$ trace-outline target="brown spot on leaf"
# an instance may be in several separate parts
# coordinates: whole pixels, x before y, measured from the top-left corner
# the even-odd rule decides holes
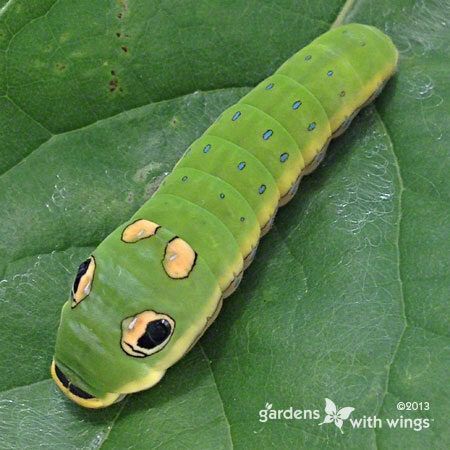
[[[128,51],[128,47],[126,46],[121,46],[121,48],[126,54]]]
[[[109,83],[109,88],[110,92],[114,92],[117,89],[118,85],[118,80],[116,79],[111,79]]]

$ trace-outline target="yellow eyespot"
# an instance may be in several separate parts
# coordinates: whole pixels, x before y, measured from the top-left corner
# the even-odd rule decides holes
[[[87,260],[80,264],[76,277],[74,281],[71,293],[72,303],[72,308],[76,307],[76,306],[90,294],[92,287],[95,269],[96,267],[95,258],[91,255]]]
[[[175,237],[167,244],[163,261],[163,266],[168,276],[175,279],[187,278],[195,265],[197,254],[188,243],[179,237]]]
[[[155,223],[148,220],[143,219],[139,219],[126,227],[122,233],[122,241],[126,243],[134,243],[140,240],[153,236],[157,231],[161,227]]]
[[[147,357],[162,350],[169,341],[175,329],[175,321],[168,315],[149,310],[140,313],[134,316],[124,319],[122,323],[122,330],[121,347],[128,355],[138,357]]]

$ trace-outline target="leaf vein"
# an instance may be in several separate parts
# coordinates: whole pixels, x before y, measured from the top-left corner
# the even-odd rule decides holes
[[[227,427],[229,438],[231,444],[231,448],[234,448],[233,440],[232,436],[230,423],[226,414],[223,400],[219,390],[217,384],[214,374],[214,373],[210,365],[209,359],[201,343],[198,343],[199,348],[203,355],[205,359],[205,361],[211,374],[212,379],[222,406],[223,414]]]
[[[408,326],[408,320],[406,314],[406,308],[404,296],[403,284],[401,270],[401,262],[400,239],[402,215],[402,197],[404,190],[404,184],[400,169],[399,161],[394,149],[393,141],[376,107],[374,107],[374,111],[389,143],[389,147],[393,155],[398,180],[400,188],[398,195],[398,209],[397,234],[396,242],[397,262],[397,274],[399,282],[400,294],[399,298],[402,317],[403,319],[403,328],[398,338],[397,344],[393,350],[391,358],[387,369],[385,387],[382,399],[376,415],[379,415],[383,407],[388,391],[392,366],[393,366],[406,330]],[[378,437],[377,429],[374,429],[376,448],[379,448],[377,437]]]

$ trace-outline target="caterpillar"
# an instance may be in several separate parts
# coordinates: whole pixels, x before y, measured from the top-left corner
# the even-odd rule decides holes
[[[105,407],[121,400],[125,395],[150,388],[160,381],[167,369],[188,352],[218,315],[223,302],[239,285],[243,272],[253,260],[260,238],[270,229],[278,208],[288,202],[296,193],[301,178],[315,169],[322,160],[330,140],[343,133],[359,110],[374,99],[397,68],[398,52],[390,38],[374,27],[360,24],[348,24],[330,30],[296,53],[273,74],[260,83],[237,103],[224,111],[202,136],[193,142],[151,198],[125,223],[112,232],[79,267],[68,301],[63,305],[51,370],[53,379],[64,394],[79,405],[90,408]]]

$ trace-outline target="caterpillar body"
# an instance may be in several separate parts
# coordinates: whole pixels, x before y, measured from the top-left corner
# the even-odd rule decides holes
[[[396,70],[398,53],[390,39],[374,27],[350,23],[329,31],[295,54],[274,73],[222,114],[188,149],[151,198],[124,224],[111,233],[79,267],[69,301],[63,305],[51,373],[58,386],[71,399],[84,407],[99,408],[117,402],[127,394],[150,388],[160,380],[167,369],[188,352],[219,313],[223,299],[233,292],[241,280],[243,271],[251,262],[260,239],[270,228],[278,207],[289,201],[296,192],[301,177],[311,172],[320,162],[331,139],[344,131],[358,111],[375,97]]]

